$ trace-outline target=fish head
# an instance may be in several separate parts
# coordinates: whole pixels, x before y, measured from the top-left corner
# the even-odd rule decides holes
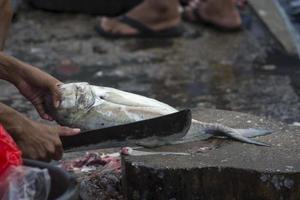
[[[59,109],[71,109],[75,112],[77,112],[83,110],[87,110],[91,108],[95,102],[96,97],[92,89],[88,83],[86,82],[78,82],[80,83],[75,83],[63,84],[59,86],[59,88],[61,95],[61,100],[60,104]]]
[[[53,117],[55,121],[62,125],[71,126],[76,125],[76,121],[80,119],[84,115],[92,108],[96,100],[96,96],[92,88],[88,83],[84,82],[79,82],[77,83],[71,83],[59,85],[59,89],[61,96],[61,100],[59,106],[55,109],[51,100],[52,99],[50,95],[46,97],[45,105],[46,111],[49,114]]]

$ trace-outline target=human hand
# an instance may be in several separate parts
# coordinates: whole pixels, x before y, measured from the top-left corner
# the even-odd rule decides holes
[[[51,126],[36,122],[32,120],[27,118],[21,114],[15,111],[10,111],[5,113],[5,119],[1,120],[1,122],[10,135],[14,138],[15,141],[18,145],[22,152],[23,157],[32,159],[37,160],[49,161],[52,159],[57,160],[61,159],[63,152],[63,148],[59,136],[68,136],[77,134],[81,131],[78,129],[72,129],[67,127],[59,126]]]
[[[62,83],[58,80],[50,75],[34,67],[30,66],[26,64],[22,69],[22,72],[18,76],[13,82],[19,90],[21,94],[25,96],[34,106],[39,114],[43,119],[49,120],[53,120],[51,116],[46,113],[44,106],[45,96],[50,94],[52,97],[52,101],[55,108],[59,106],[61,96],[58,87]]]

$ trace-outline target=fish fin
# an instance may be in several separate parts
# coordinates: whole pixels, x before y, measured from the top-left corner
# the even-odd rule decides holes
[[[272,133],[273,132],[269,130],[261,129],[250,128],[248,129],[233,129],[241,135],[245,137],[250,138],[261,136],[264,136]]]
[[[216,136],[227,136],[227,137],[235,139],[242,142],[263,146],[271,146],[267,144],[262,142],[260,142],[249,138],[247,138],[252,136],[252,137],[261,135],[265,135],[269,133],[269,131],[261,130],[254,131],[257,129],[235,129],[225,126],[221,124],[213,123],[207,123],[194,120],[193,122],[195,125],[196,123],[199,128],[202,128],[206,134],[210,134]]]
[[[240,141],[251,144],[255,144],[256,145],[269,147],[272,146],[266,143],[257,141],[244,136],[234,129],[234,132],[228,132],[224,133],[225,135],[229,137],[237,140]]]
[[[235,129],[223,126],[223,125],[216,127],[219,129],[210,129],[204,130],[207,132],[217,137],[220,136],[226,136],[230,138],[232,138],[239,141],[251,144],[253,144],[261,146],[269,146],[271,145],[261,142],[257,141],[253,139],[247,138],[250,136],[254,137],[257,136],[261,135],[265,135],[267,134],[266,131],[261,131],[263,130],[256,132],[248,132],[252,129]]]

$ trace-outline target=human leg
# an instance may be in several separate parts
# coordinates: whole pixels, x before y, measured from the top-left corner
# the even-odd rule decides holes
[[[201,20],[209,23],[224,29],[233,30],[239,28],[241,25],[241,19],[237,8],[236,7],[237,0],[192,0],[189,4],[185,9],[185,15],[188,20],[196,22]]]

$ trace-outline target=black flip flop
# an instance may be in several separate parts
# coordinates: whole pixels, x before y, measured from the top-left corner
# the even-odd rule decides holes
[[[177,26],[158,31],[155,31],[147,26],[136,20],[129,17],[125,15],[121,15],[123,16],[118,17],[118,20],[123,23],[130,26],[131,27],[137,29],[138,33],[136,34],[130,34],[114,33],[107,31],[104,30],[99,24],[95,26],[96,31],[103,37],[112,38],[116,39],[117,38],[169,38],[178,37],[182,35],[183,33],[183,29],[181,26]]]
[[[208,27],[209,27],[221,32],[235,32],[243,30],[241,26],[237,27],[233,27],[231,28],[222,26],[211,22],[205,19],[200,15],[196,9],[193,9],[193,15],[195,16],[196,20],[194,21],[190,20],[189,16],[184,12],[183,12],[182,16],[183,20],[193,23],[198,24],[204,25]]]

